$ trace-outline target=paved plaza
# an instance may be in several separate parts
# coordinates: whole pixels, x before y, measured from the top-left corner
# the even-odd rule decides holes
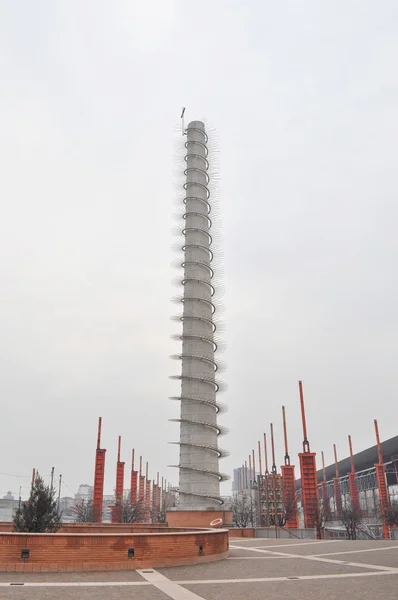
[[[319,541],[291,540],[239,539],[230,541],[230,557],[220,562],[192,566],[122,572],[68,573],[46,573],[40,574],[0,573],[0,600],[11,600],[168,600],[261,600],[271,598],[287,600],[373,600],[380,597],[384,600],[396,600],[398,596],[398,543],[387,541]]]

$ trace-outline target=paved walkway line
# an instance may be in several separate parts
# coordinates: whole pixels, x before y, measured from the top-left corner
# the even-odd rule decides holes
[[[14,577],[12,582],[0,582],[0,587],[22,588],[29,587],[102,587],[145,586],[151,585],[146,581],[139,582],[135,581],[121,582],[123,581],[110,581],[102,582],[98,581],[92,582],[32,582],[28,581],[22,582],[18,581],[18,577]]]
[[[341,554],[347,554],[371,552],[376,552],[386,550],[398,549],[398,545],[391,545],[393,546],[376,548],[371,548],[360,550],[341,551],[341,552],[327,553],[317,554],[313,556],[331,556]]]
[[[305,546],[309,545],[326,544],[324,543],[331,544],[341,542],[341,540],[323,540],[319,541],[315,540],[310,542],[282,544],[274,544],[266,546],[262,545],[263,546],[251,546],[244,549],[259,548],[259,549],[263,548],[271,548],[290,547]],[[237,539],[234,541],[231,540],[232,543],[240,543],[242,540]],[[257,542],[262,538],[257,538]],[[254,539],[251,541],[255,541]],[[232,547],[234,546],[229,546]]]
[[[233,556],[235,557],[229,557],[224,560],[285,560],[291,557],[288,556],[284,557],[274,556],[247,556],[239,557]]]
[[[218,584],[256,583],[267,582],[291,582],[305,580],[341,579],[351,578],[355,578],[398,575],[398,569],[390,572],[383,571],[339,574],[313,575],[286,577],[250,578],[246,579],[225,579],[203,580],[186,580],[176,581],[175,583],[182,585],[191,585]]]
[[[305,555],[285,553],[267,550],[263,550],[255,548],[239,547],[233,545],[232,549],[251,550],[254,552],[266,553],[283,557],[287,557],[306,560],[340,565],[383,571],[397,571],[394,568],[385,566],[361,563],[342,561],[334,559],[330,559],[319,557],[312,555]]]
[[[168,579],[168,578],[154,570],[148,570],[137,570],[137,572],[151,584],[168,596],[173,600],[204,600],[203,597],[196,594],[182,587],[177,583]]]

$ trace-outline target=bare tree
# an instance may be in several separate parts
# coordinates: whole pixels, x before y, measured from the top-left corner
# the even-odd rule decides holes
[[[166,523],[167,519],[167,510],[173,505],[167,499],[167,497],[165,496],[160,506],[153,506],[152,509],[152,522],[155,523]]]
[[[317,538],[320,539],[324,538],[325,529],[326,523],[332,520],[332,516],[329,505],[321,503],[323,504],[318,504],[316,511],[314,525],[316,529],[317,534]]]
[[[95,522],[95,513],[92,499],[87,500],[83,499],[77,504],[72,508],[73,514],[74,512],[75,522],[84,523],[91,523]]]
[[[391,527],[394,526],[398,526],[398,501],[396,500],[392,500],[388,505],[385,511],[384,515],[388,525]]]
[[[278,523],[280,527],[284,527],[291,517],[292,518],[297,512],[297,501],[296,494],[294,493],[288,497],[284,499],[284,508],[283,513],[278,515]]]
[[[135,503],[131,503],[131,498],[129,493],[128,496],[122,500],[120,513],[121,515],[121,523],[137,523],[145,521],[145,516],[146,508],[143,502],[139,500]]]
[[[363,515],[362,510],[358,507],[347,507],[342,509],[340,517],[343,524],[346,530],[348,535],[348,539],[353,540],[357,540],[357,531],[363,519]]]
[[[247,527],[249,523],[253,524],[254,515],[253,514],[253,504],[251,499],[248,494],[242,493],[241,495],[237,495],[232,499],[231,504],[233,522],[236,527],[243,528]]]
[[[152,506],[152,521],[155,523],[167,523],[167,511],[171,508],[177,507],[177,497],[175,492],[172,488],[162,494],[162,498],[160,506]]]

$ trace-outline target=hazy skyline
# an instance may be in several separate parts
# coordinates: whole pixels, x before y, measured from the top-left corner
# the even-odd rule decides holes
[[[373,418],[378,418],[382,440],[397,434],[396,382],[397,288],[394,274],[398,256],[396,139],[398,131],[398,4],[392,0],[378,4],[368,0],[284,2],[223,0],[194,4],[178,1],[0,1],[0,140],[2,217],[0,223],[0,396],[3,402],[0,435],[0,496],[28,485],[32,466],[49,475],[52,465],[65,479],[67,496],[82,483],[92,484],[98,415],[103,417],[103,445],[107,450],[105,494],[114,490],[117,436],[122,434],[122,459],[126,461],[126,487],[129,481],[131,447],[149,461],[151,479],[158,471],[177,484],[178,472],[166,466],[178,463],[178,447],[166,443],[179,440],[178,424],[168,422],[180,409],[167,398],[178,391],[178,384],[168,379],[179,367],[168,358],[179,349],[169,336],[178,330],[169,317],[175,313],[172,263],[175,149],[181,106],[186,106],[186,120],[208,118],[219,140],[224,269],[227,372],[222,377],[229,389],[218,398],[230,408],[218,421],[231,430],[219,443],[232,454],[219,465],[227,473],[242,463],[273,420],[277,438],[278,465],[283,463],[281,405],[286,405],[291,457],[297,466],[302,439],[297,381],[303,379],[311,448],[331,461],[334,442],[342,459],[348,452],[347,434],[352,434],[355,452],[374,444]]]

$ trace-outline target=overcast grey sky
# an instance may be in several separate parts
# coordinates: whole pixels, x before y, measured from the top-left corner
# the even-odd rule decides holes
[[[169,337],[173,332],[172,277],[173,155],[181,105],[187,106],[187,119],[206,117],[216,129],[219,140],[226,293],[227,391],[220,399],[229,405],[229,413],[220,419],[231,431],[220,443],[232,453],[220,466],[229,473],[244,459],[273,419],[277,435],[278,465],[282,462],[280,405],[286,404],[291,454],[296,457],[302,442],[297,381],[303,378],[311,446],[331,461],[334,441],[341,457],[347,455],[347,434],[351,432],[356,452],[374,443],[373,418],[378,417],[382,440],[397,434],[397,264],[398,5],[396,0],[275,1],[267,0],[204,0],[198,3],[175,0],[35,0],[1,0],[0,5],[0,188],[2,211],[0,222],[0,412],[0,473],[25,475],[26,479],[0,474],[0,495],[28,484],[32,466],[47,474],[53,465],[65,478],[64,494],[93,479],[97,418],[103,416],[103,447],[107,447],[106,492],[114,487],[117,435],[122,434],[127,484],[132,446],[149,461],[153,478],[157,470],[177,482],[178,472],[165,467],[178,461],[178,448],[165,442],[178,439],[178,426],[166,420],[178,415],[178,404],[167,400],[179,387],[167,378],[179,369],[168,357],[179,348]]]

